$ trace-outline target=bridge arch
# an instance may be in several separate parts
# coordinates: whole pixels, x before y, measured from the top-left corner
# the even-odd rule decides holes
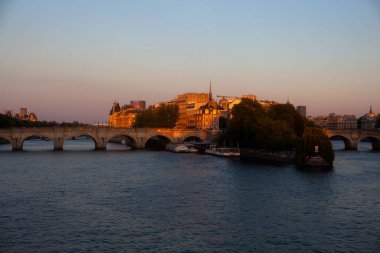
[[[376,151],[380,150],[380,139],[372,136],[370,135],[366,135],[368,136],[362,136],[359,141],[359,142],[368,141],[370,142],[372,146],[372,150]]]
[[[332,135],[328,137],[331,139],[329,140],[340,140],[344,142],[345,150],[349,150],[356,149],[356,147],[354,143],[350,138],[343,135]]]
[[[166,149],[166,146],[171,143],[173,142],[171,138],[167,136],[163,135],[151,135],[146,141],[144,145],[145,148],[147,149],[162,150]]]
[[[195,142],[199,143],[204,141],[199,137],[194,135],[187,135],[189,136],[185,136],[183,139],[183,142]]]
[[[120,140],[122,145],[123,144],[124,144],[129,147],[133,148],[133,149],[138,147],[136,139],[131,136],[127,134],[119,133],[115,133],[107,138],[106,143],[109,143],[113,141],[111,140],[115,140],[115,142],[119,143]],[[124,139],[125,143],[122,143]]]
[[[69,133],[64,136],[64,141],[62,144],[63,149],[66,149],[68,144],[71,145],[66,141],[69,140],[76,140],[76,139],[81,137],[90,138],[94,144],[94,148],[95,150],[98,145],[98,142],[96,136],[95,136],[90,133],[86,132],[83,133],[79,132],[72,132],[74,133]],[[72,149],[79,149],[76,147]],[[84,148],[79,148],[82,149]],[[66,144],[66,148],[65,147]],[[70,149],[69,147],[68,149]],[[86,148],[85,149],[86,151]],[[88,151],[88,148],[87,149]]]
[[[8,137],[0,135],[0,150],[3,151],[8,151],[12,150],[12,142]]]
[[[12,142],[11,138],[7,136],[3,135],[0,135],[0,140],[2,140],[6,141],[11,144]]]
[[[42,134],[38,133],[35,133],[28,135],[22,138],[20,143],[21,147],[21,150],[24,150],[24,145],[26,140],[27,141],[35,138],[36,139],[48,141],[49,143],[48,147],[45,149],[49,150],[53,150],[54,148],[54,144],[53,139],[49,136]]]

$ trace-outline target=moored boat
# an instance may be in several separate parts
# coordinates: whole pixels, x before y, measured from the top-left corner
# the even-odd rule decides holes
[[[210,145],[210,147],[204,151],[207,154],[224,157],[239,157],[240,155],[240,153],[239,148],[217,148],[216,145]]]
[[[168,150],[177,153],[195,153],[199,151],[195,148],[185,144],[169,144],[167,147]]]
[[[333,167],[332,164],[328,163],[323,157],[319,156],[312,156],[314,157],[306,158],[303,164],[302,163],[302,167],[311,168],[322,168],[329,169]]]

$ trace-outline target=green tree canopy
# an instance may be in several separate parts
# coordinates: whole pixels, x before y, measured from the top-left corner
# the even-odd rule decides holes
[[[291,104],[280,104],[274,105],[267,110],[262,107],[258,102],[250,99],[242,99],[241,103],[233,107],[232,112],[232,119],[228,122],[226,131],[222,138],[223,138],[230,143],[238,143],[242,147],[272,150],[289,150],[293,148],[294,139],[301,136],[303,132],[305,123],[303,119]]]
[[[144,111],[136,116],[136,120],[134,126],[140,128],[144,127],[153,128],[171,128],[175,127],[177,119],[178,119],[178,105],[162,105],[155,109],[149,109],[145,111]]]

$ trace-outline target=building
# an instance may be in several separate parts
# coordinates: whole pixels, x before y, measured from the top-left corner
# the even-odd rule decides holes
[[[188,114],[193,114],[195,110],[196,110],[202,105],[206,104],[209,100],[209,94],[205,93],[184,93],[186,94],[178,95],[177,97],[174,101],[178,106],[179,112],[177,121],[176,126],[178,128],[188,128],[193,126],[193,124],[189,125]]]
[[[373,114],[372,107],[371,105],[370,108],[370,112],[364,115],[360,118],[360,128],[366,130],[372,130],[376,129],[376,123],[378,119],[380,116],[380,114],[374,113]]]
[[[355,115],[336,115],[335,113],[331,113],[327,116],[324,116],[308,117],[309,120],[314,122],[317,126],[319,126],[323,128],[331,129],[348,130],[357,129],[357,119]]]
[[[146,108],[146,101],[142,100],[132,100],[131,102],[130,100],[130,105],[135,108],[141,111],[145,110]]]
[[[154,110],[162,105],[176,104],[178,107],[178,118],[176,124],[176,128],[205,129],[219,129],[219,123],[221,116],[227,119],[231,117],[231,111],[233,107],[241,102],[243,98],[251,99],[260,103],[265,109],[277,103],[273,101],[261,101],[257,100],[255,95],[244,95],[240,98],[227,96],[216,96],[221,98],[218,103],[213,97],[212,92],[211,81],[208,93],[187,93],[178,95],[176,99],[167,102],[163,102],[149,106],[149,110]],[[120,107],[119,103],[114,102],[109,115],[109,126],[116,127],[133,127],[137,115],[145,109],[146,105],[145,101],[134,100],[129,103],[131,104]]]
[[[327,128],[328,116],[310,116],[308,117],[307,118],[307,119],[313,122],[314,122],[314,124],[322,128]]]
[[[186,128],[209,129],[219,129],[219,118],[225,114],[226,108],[220,105],[224,102],[226,107],[228,104],[228,102],[224,100],[218,104],[216,100],[213,99],[211,82],[209,88],[209,93],[188,93],[180,95],[174,101],[178,106],[179,110],[179,114],[178,119],[176,125],[177,128]]]
[[[330,114],[326,123],[326,128],[331,129],[346,130],[357,129],[357,119],[355,115],[336,115],[333,113],[331,114]]]
[[[20,108],[20,112],[16,114],[13,114],[13,110],[4,110],[4,114],[10,117],[12,117],[16,119],[25,120],[35,122],[37,121],[37,117],[35,113],[32,113],[28,114],[27,109],[28,108]]]
[[[296,109],[299,114],[303,117],[306,118],[306,106],[297,106]]]
[[[145,109],[145,101],[138,101],[140,102],[144,102],[144,104],[136,103],[138,104],[137,106],[129,105],[125,105],[121,107],[120,107],[119,103],[115,101],[110,111],[109,117],[109,121],[108,125],[112,127],[122,127],[129,128],[133,127],[134,123],[135,123],[136,117],[141,112],[140,108],[144,107]]]
[[[223,107],[222,107],[214,100],[209,100],[207,103],[196,106],[194,110],[188,110],[187,113],[187,122],[186,124],[187,128],[208,129],[219,129],[219,118],[223,115],[221,114],[225,111]]]

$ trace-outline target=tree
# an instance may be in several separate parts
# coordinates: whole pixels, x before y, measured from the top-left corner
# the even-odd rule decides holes
[[[303,118],[299,114],[291,104],[278,104],[274,105],[267,110],[262,107],[258,102],[243,99],[241,103],[235,106],[232,110],[232,119],[228,121],[226,130],[220,138],[219,143],[225,142],[234,144],[238,142],[241,147],[259,149],[263,149],[269,151],[292,150],[296,149],[297,164],[303,164],[305,157],[313,155],[315,146],[319,146],[320,154],[327,162],[331,163],[334,159],[334,153],[329,139],[322,130]]]
[[[303,137],[298,140],[296,147],[296,155],[297,165],[301,165],[306,157],[310,157],[315,155],[315,146],[318,146],[319,151],[319,155],[325,159],[328,163],[332,164],[334,157],[334,153],[331,142],[328,137],[324,133],[322,129],[314,127],[306,127]]]
[[[267,110],[262,107],[258,102],[248,99],[242,99],[241,103],[235,106],[232,110],[232,119],[228,122],[226,132],[221,138],[230,143],[235,143],[239,142],[240,146],[249,148],[264,149],[273,151],[282,150],[290,150],[294,148],[294,140],[298,137],[302,136],[304,129],[305,121],[297,112],[291,104],[278,104],[273,106]]]
[[[219,120],[219,129],[225,129],[227,126],[227,118],[224,117],[220,117]]]
[[[64,127],[71,127],[88,126],[88,124],[80,123],[76,121],[75,121],[71,123],[64,123],[66,122],[59,123],[55,121],[48,121],[50,122],[44,121],[38,121],[34,122],[26,120],[22,120],[13,118],[6,115],[0,114],[0,128],[22,127],[59,127],[57,126]]]
[[[288,103],[284,104],[276,104],[270,107],[268,111],[269,117],[273,119],[273,120],[277,120],[281,121],[282,124],[287,124],[289,128],[293,129],[298,137],[302,136],[305,126],[305,119],[297,112],[292,104]]]
[[[145,127],[152,128],[171,128],[175,127],[176,122],[178,118],[178,106],[176,105],[162,105],[155,109],[149,109],[137,115],[134,127],[141,128]]]

